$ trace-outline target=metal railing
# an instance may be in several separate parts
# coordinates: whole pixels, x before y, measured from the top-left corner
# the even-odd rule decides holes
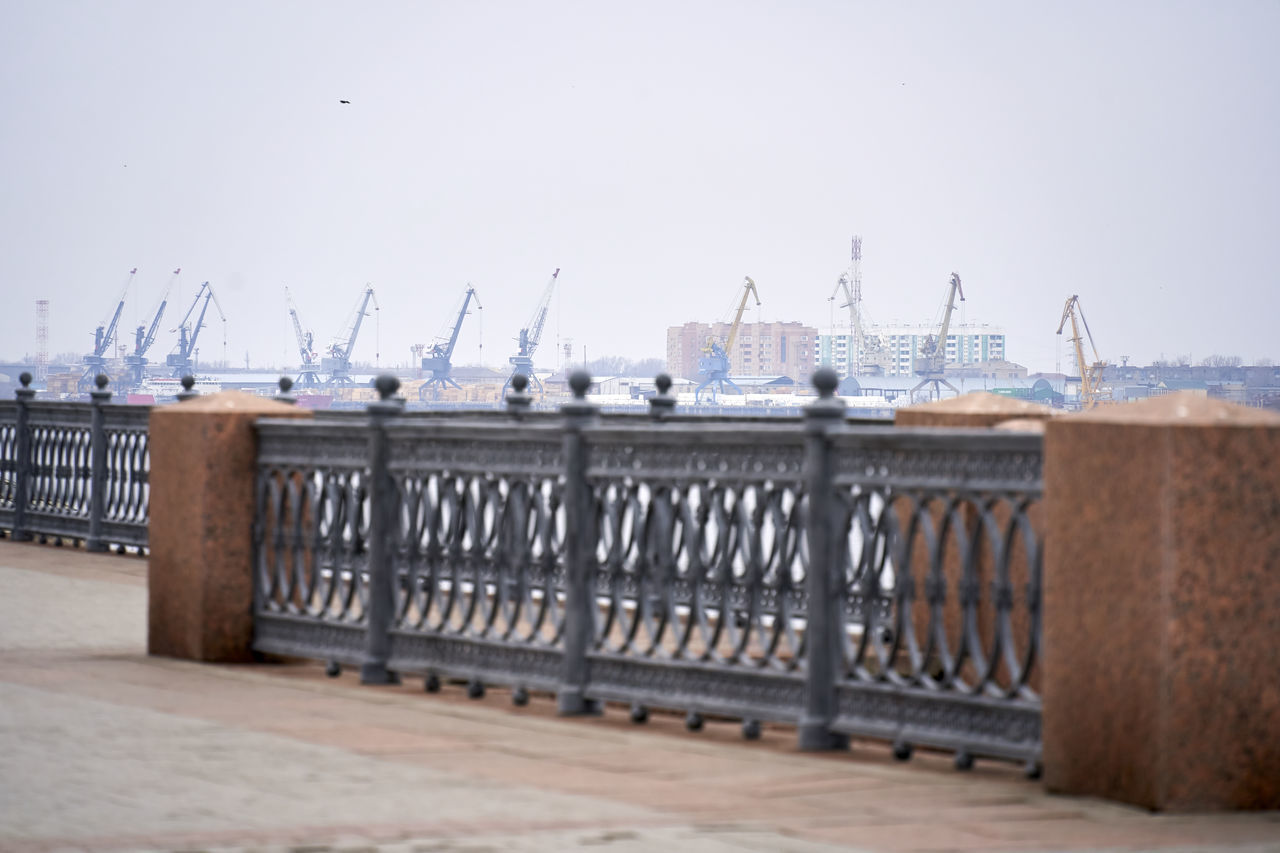
[[[103,551],[111,546],[145,548],[148,540],[149,463],[148,440],[149,406],[111,405],[106,376],[99,376],[89,403],[36,401],[30,374],[23,373],[13,401],[0,401],[0,530],[7,530],[16,541],[51,537],[83,541],[89,551]]]
[[[577,398],[555,418],[524,418],[519,387],[507,418],[400,417],[391,376],[378,380],[382,398],[363,419],[260,420],[255,536],[255,649],[359,667],[366,683],[388,683],[408,674],[423,675],[430,691],[446,679],[466,680],[474,697],[491,684],[509,686],[519,704],[535,689],[555,694],[561,713],[592,713],[605,702],[628,703],[637,722],[653,707],[684,711],[691,729],[709,715],[739,719],[747,736],[758,735],[762,720],[796,724],[802,748],[838,748],[850,735],[886,739],[902,759],[916,746],[953,750],[961,768],[978,756],[1017,760],[1039,772],[1040,714],[1036,667],[1040,621],[1042,446],[1040,435],[986,430],[908,429],[847,424],[829,371],[814,376],[821,396],[800,421],[734,423],[670,418],[671,398],[660,393],[649,421],[603,419],[583,397],[590,378],[580,373],[571,379]]]

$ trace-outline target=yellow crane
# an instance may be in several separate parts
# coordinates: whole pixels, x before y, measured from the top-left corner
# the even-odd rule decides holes
[[[1106,364],[1099,356],[1077,295],[1073,295],[1066,301],[1057,334],[1061,335],[1068,321],[1071,323],[1072,335],[1070,339],[1075,351],[1077,364],[1081,377],[1081,407],[1085,409],[1092,408],[1102,401],[1110,401],[1112,397],[1111,389],[1102,385],[1104,368]],[[1094,359],[1092,363],[1086,362],[1080,325],[1083,325],[1085,334],[1088,338]]]
[[[712,338],[703,350],[706,355],[699,359],[699,372],[704,378],[695,391],[695,401],[700,402],[704,389],[711,388],[711,401],[715,401],[717,393],[724,391],[726,385],[736,393],[742,393],[740,388],[729,379],[730,355],[740,327],[743,314],[749,297],[754,295],[757,305],[761,304],[756,285],[750,277],[744,277],[743,293],[724,344],[720,344]]]
[[[939,334],[930,337],[922,344],[920,353],[914,360],[915,374],[922,377],[920,381],[910,392],[910,399],[915,401],[919,392],[927,386],[933,386],[926,399],[941,399],[942,386],[946,386],[958,397],[960,392],[945,377],[946,350],[952,314],[956,306],[956,295],[961,302],[965,300],[960,277],[953,271],[950,275]]]

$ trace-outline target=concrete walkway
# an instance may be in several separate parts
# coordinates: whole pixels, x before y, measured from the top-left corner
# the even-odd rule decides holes
[[[352,673],[327,680],[320,665],[209,666],[146,657],[145,560],[0,540],[0,851],[104,850],[431,851],[598,851],[1047,850],[1280,850],[1280,813],[1165,817],[1091,800],[1047,796],[1012,767],[980,763],[972,773],[956,773],[945,756],[919,756],[907,765],[892,761],[884,744],[866,744],[837,755],[797,754],[791,728],[767,729],[761,741],[743,742],[735,725],[713,723],[697,735],[684,731],[681,718],[656,715],[646,726],[633,726],[621,708],[595,719],[559,719],[547,696],[515,709],[503,690],[471,702],[459,686],[426,696],[418,683],[386,688],[361,687]]]

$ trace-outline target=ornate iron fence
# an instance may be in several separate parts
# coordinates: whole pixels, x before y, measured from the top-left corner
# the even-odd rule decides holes
[[[89,403],[36,401],[29,374],[24,374],[15,400],[0,403],[0,528],[9,530],[15,540],[27,540],[35,536],[83,540],[89,550],[106,550],[111,544],[144,548],[147,543],[149,457],[146,443],[150,407],[111,405],[105,376],[101,376]]]
[[[561,713],[591,713],[607,701],[630,703],[638,721],[654,706],[687,712],[691,729],[709,715],[741,719],[749,737],[767,720],[796,723],[802,748],[838,748],[850,735],[886,739],[904,759],[915,745],[953,750],[960,768],[979,756],[1019,760],[1038,773],[1040,746],[1036,664],[1039,638],[1041,442],[1039,435],[985,430],[896,429],[846,423],[832,373],[818,372],[819,399],[799,422],[701,422],[669,418],[670,398],[660,394],[649,422],[600,418],[583,397],[590,378],[574,376],[575,399],[557,419],[521,417],[519,388],[509,417],[399,417],[391,377],[379,381],[383,398],[364,419],[261,420],[256,541],[255,648],[361,666],[362,681],[381,684],[408,673],[425,675],[428,690],[447,678],[467,680],[475,696],[488,684],[511,686],[519,703],[534,689],[556,693]]]

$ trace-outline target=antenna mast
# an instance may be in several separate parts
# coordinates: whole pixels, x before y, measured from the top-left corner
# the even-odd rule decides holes
[[[851,275],[853,290],[852,294],[851,327],[853,350],[850,360],[850,376],[861,375],[863,348],[864,350],[862,307],[862,283],[861,274],[862,242],[860,236],[856,235],[852,238],[851,255]]]

